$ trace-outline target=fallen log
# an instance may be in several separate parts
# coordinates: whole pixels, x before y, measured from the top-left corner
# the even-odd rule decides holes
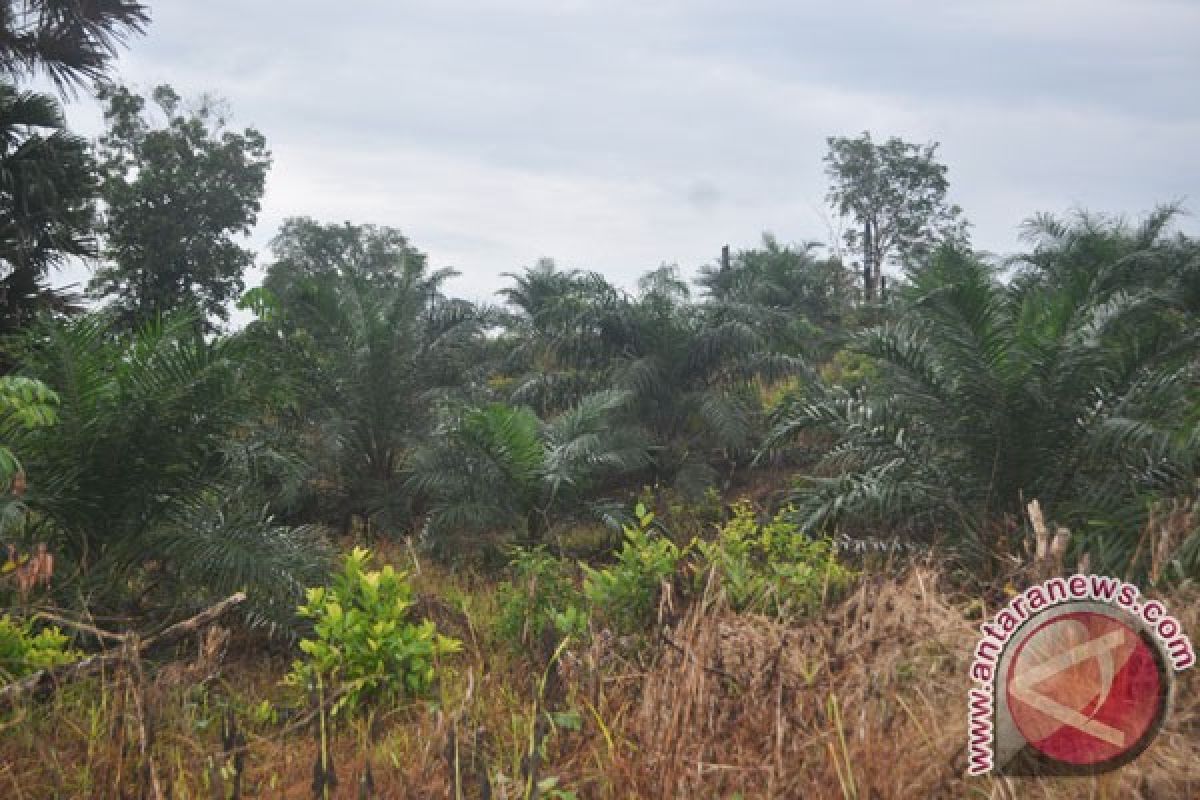
[[[169,643],[199,630],[215,621],[245,600],[247,596],[242,592],[238,592],[190,618],[172,625],[161,632],[145,639],[140,639],[136,633],[114,634],[106,633],[104,637],[121,642],[123,646],[93,655],[76,662],[38,671],[19,680],[0,687],[0,709],[11,709],[21,697],[30,694],[42,695],[52,692],[60,685],[99,672],[106,668],[138,658],[152,647]]]

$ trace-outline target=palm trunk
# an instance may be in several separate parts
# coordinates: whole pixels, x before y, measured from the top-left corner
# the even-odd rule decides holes
[[[875,299],[876,274],[878,270],[873,266],[874,254],[873,229],[870,220],[865,220],[863,227],[863,269],[864,299],[867,304],[873,303]]]

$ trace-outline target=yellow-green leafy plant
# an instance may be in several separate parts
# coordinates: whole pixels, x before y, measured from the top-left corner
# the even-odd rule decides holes
[[[407,575],[388,565],[379,570],[369,569],[370,553],[365,548],[356,548],[344,558],[341,571],[335,574],[329,587],[308,589],[307,602],[298,608],[300,616],[313,620],[314,638],[303,639],[299,645],[306,658],[297,660],[286,680],[289,684],[306,688],[317,686],[338,696],[333,706],[333,714],[401,696],[420,696],[428,693],[435,683],[439,658],[461,650],[461,642],[439,634],[432,620],[412,620],[413,594]]]
[[[499,608],[496,624],[496,632],[501,640],[518,649],[539,643],[544,632],[550,627],[560,635],[580,640],[587,638],[588,620],[584,597],[570,573],[572,564],[547,552],[543,547],[529,549],[517,548],[510,564],[513,574],[512,580],[502,583],[497,591]]]
[[[736,610],[752,611],[783,617],[795,616],[814,611],[826,601],[840,594],[853,578],[853,572],[837,560],[832,541],[809,536],[788,518],[788,510],[784,509],[769,521],[760,523],[750,502],[741,501],[733,505],[733,514],[713,541],[697,541],[695,545],[698,556],[697,574],[705,577],[710,569],[716,571],[732,607]]]
[[[877,379],[879,372],[878,364],[871,356],[849,349],[841,349],[836,352],[831,360],[820,369],[821,375],[827,383],[840,386],[848,390],[856,390]]]
[[[4,683],[37,671],[73,662],[82,657],[82,653],[68,647],[69,638],[56,627],[46,627],[35,633],[31,622],[16,620],[3,614],[0,618],[0,683]]]
[[[602,570],[582,565],[585,574],[584,591],[595,613],[615,630],[622,633],[634,632],[652,623],[663,583],[674,575],[684,553],[675,543],[653,530],[654,515],[640,503],[635,508],[636,524],[624,527],[624,541],[615,564]]]

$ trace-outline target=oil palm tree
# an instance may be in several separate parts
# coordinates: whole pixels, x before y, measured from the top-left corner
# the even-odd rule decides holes
[[[43,281],[47,271],[72,258],[94,254],[94,201],[97,185],[96,172],[85,141],[67,132],[59,103],[52,97],[0,84],[0,332],[11,332],[28,322],[40,308],[62,308],[66,298],[47,289]]]
[[[103,77],[118,49],[130,35],[142,33],[149,20],[148,6],[135,0],[5,0],[0,6],[0,72],[11,81],[41,71],[60,89],[82,86]]]
[[[553,414],[566,410],[588,394],[607,386],[607,368],[614,352],[626,338],[625,317],[622,312],[628,301],[626,295],[597,273],[573,269],[561,270],[551,259],[543,259],[522,273],[505,273],[515,284],[497,292],[505,302],[508,311],[500,318],[505,324],[505,334],[502,344],[507,345],[507,354],[500,366],[503,374],[516,377],[508,398],[515,403],[529,405],[541,414]]]
[[[517,285],[504,295],[518,311],[510,328],[515,355],[506,368],[519,372],[510,400],[553,413],[602,388],[628,392],[627,416],[650,436],[653,479],[675,483],[689,493],[697,493],[718,478],[713,464],[731,465],[750,450],[760,416],[761,384],[801,370],[802,360],[772,349],[771,335],[789,316],[785,310],[732,301],[696,304],[676,267],[666,266],[643,275],[636,294],[622,292],[594,273],[560,271],[545,262],[516,278]]]
[[[289,372],[295,370],[296,400],[292,417],[313,463],[313,477],[322,506],[335,509],[344,528],[355,515],[394,528],[409,522],[412,498],[405,489],[409,455],[430,427],[434,412],[447,398],[465,395],[482,386],[482,368],[477,365],[486,317],[470,303],[445,296],[442,289],[452,270],[427,271],[423,257],[399,257],[389,269],[363,270],[350,263],[319,270],[291,281],[271,280],[284,294],[271,302],[274,312],[260,321]]]
[[[764,233],[760,247],[739,251],[728,263],[701,266],[696,283],[702,287],[710,303],[746,305],[765,311],[781,312],[771,330],[772,344],[776,349],[794,353],[818,353],[827,349],[844,325],[854,292],[853,275],[835,258],[820,258],[818,252],[822,245],[811,242],[795,245],[784,244],[771,234]]]
[[[143,612],[163,611],[157,604],[199,605],[238,589],[247,589],[255,620],[288,621],[301,588],[318,574],[324,560],[321,539],[312,529],[281,526],[265,510],[267,502],[237,456],[243,425],[260,412],[256,368],[235,352],[230,339],[207,342],[195,333],[195,320],[187,316],[161,320],[130,334],[114,334],[109,316],[95,313],[65,322],[45,321],[31,328],[17,343],[24,371],[53,389],[59,398],[56,425],[21,430],[14,442],[31,477],[24,501],[29,510],[21,535],[52,543],[76,577],[60,588],[75,593],[95,610],[122,608]]]
[[[655,470],[657,479],[674,483],[687,494],[694,496],[717,479],[716,466],[735,467],[750,451],[762,417],[761,390],[765,385],[804,370],[803,359],[772,349],[770,335],[781,312],[749,304],[731,303],[694,303],[674,267],[664,267],[646,274],[640,281],[638,295],[621,310],[623,340],[613,353],[608,373],[612,386],[632,392],[631,413],[649,432],[655,445]]]
[[[442,544],[464,534],[514,532],[527,544],[542,543],[561,519],[577,519],[589,512],[601,512],[602,506],[590,504],[608,480],[640,470],[649,463],[644,434],[619,415],[631,398],[627,392],[608,390],[588,395],[570,409],[548,420],[541,420],[531,409],[497,403],[462,409],[448,416],[413,460],[412,487],[432,499],[426,531],[433,543]]]
[[[1006,286],[997,279],[996,269],[968,254],[946,249],[910,274],[912,284],[899,321],[861,334],[855,347],[878,362],[881,380],[855,393],[813,382],[805,395],[781,407],[764,447],[769,450],[803,435],[823,437],[829,448],[815,472],[793,499],[806,525],[816,528],[840,522],[875,523],[903,520],[897,527],[918,531],[959,531],[981,536],[1003,514],[1020,514],[1022,498],[1038,498],[1054,518],[1084,534],[1078,540],[1099,562],[1110,566],[1127,557],[1150,495],[1185,490],[1196,475],[1199,437],[1186,423],[1197,386],[1196,358],[1200,336],[1173,293],[1128,282],[1101,292],[1093,280],[1085,291],[1074,281],[1046,280],[1040,291],[1030,290],[1031,280]],[[1087,268],[1095,276],[1120,266],[1112,261],[1093,261]]]

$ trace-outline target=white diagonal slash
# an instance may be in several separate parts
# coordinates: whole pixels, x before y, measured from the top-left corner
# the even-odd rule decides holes
[[[1063,705],[1045,695],[1030,688],[1072,666],[1094,658],[1111,664],[1111,652],[1124,644],[1124,630],[1115,630],[1105,635],[1076,646],[1016,676],[1010,689],[1018,699],[1059,722],[1074,728],[1118,747],[1124,746],[1125,737],[1124,732],[1085,716],[1076,710]],[[1109,686],[1104,686],[1096,693],[1102,696],[1102,700],[1107,697]]]

